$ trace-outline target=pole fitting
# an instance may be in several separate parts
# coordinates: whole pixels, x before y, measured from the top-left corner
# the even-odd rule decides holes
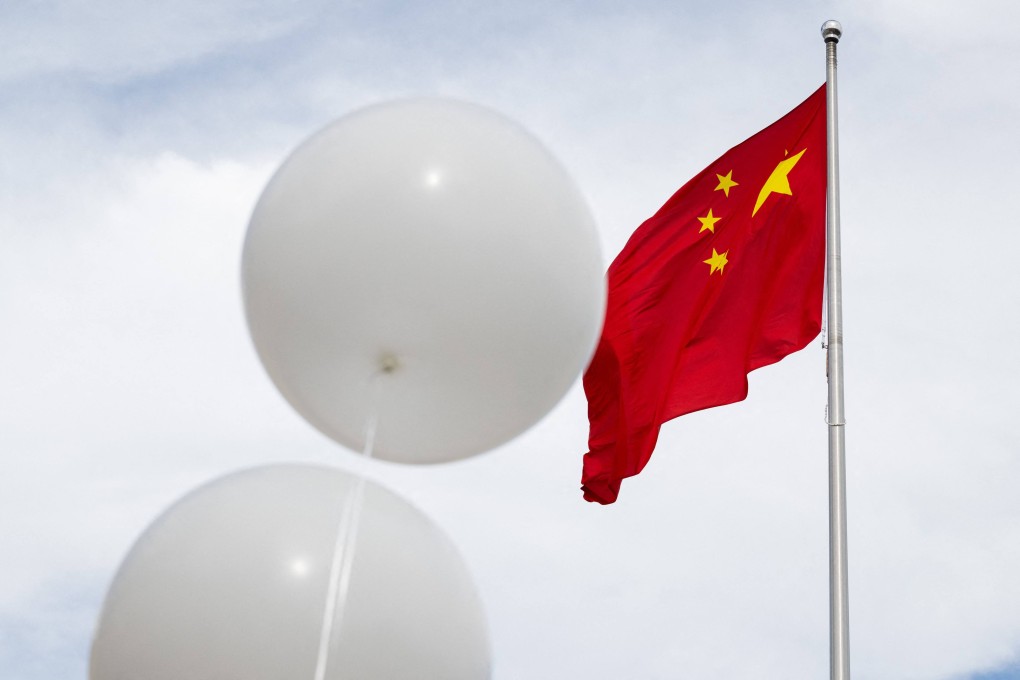
[[[836,43],[840,40],[842,33],[842,28],[840,22],[833,20],[828,20],[821,26],[821,32],[823,39],[826,43]]]

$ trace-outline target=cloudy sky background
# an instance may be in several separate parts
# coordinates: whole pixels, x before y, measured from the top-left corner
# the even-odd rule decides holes
[[[577,489],[588,424],[579,386],[540,424],[503,448],[464,462],[422,469],[365,461],[314,432],[276,393],[251,348],[241,310],[238,262],[247,219],[263,184],[286,153],[311,132],[353,108],[402,95],[443,94],[488,105],[519,121],[544,141],[574,175],[597,217],[607,263],[634,229],[681,184],[727,149],[794,107],[825,79],[820,24],[829,17],[843,21],[840,78],[852,669],[857,679],[1002,680],[1020,677],[1020,446],[1016,425],[1020,280],[1016,265],[1020,79],[1014,39],[1020,12],[1012,2],[564,2],[468,3],[199,1],[136,3],[97,0],[0,4],[0,558],[0,678],[22,680],[84,677],[90,637],[106,587],[133,540],[171,501],[214,476],[256,464],[286,461],[329,463],[364,473],[412,500],[451,535],[473,572],[491,621],[496,679],[823,678],[828,671],[827,512],[824,354],[818,344],[752,375],[748,401],[688,416],[664,426],[655,457],[642,475],[627,481],[615,507],[588,505]]]

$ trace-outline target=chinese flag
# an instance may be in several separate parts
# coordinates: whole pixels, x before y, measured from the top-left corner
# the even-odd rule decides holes
[[[747,373],[805,347],[820,332],[825,252],[826,141],[825,85],[791,112],[732,149],[679,189],[654,216],[641,224],[609,269],[607,313],[600,342],[584,377],[590,420],[589,452],[584,456],[582,483],[585,499],[605,504],[616,501],[622,479],[639,473],[651,457],[661,423],[686,413],[743,400],[748,395]]]

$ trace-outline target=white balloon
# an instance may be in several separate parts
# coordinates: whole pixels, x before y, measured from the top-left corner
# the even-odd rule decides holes
[[[604,304],[603,268],[596,229],[586,202],[564,169],[534,137],[506,118],[482,107],[441,99],[415,99],[371,107],[342,118],[309,139],[290,156],[268,184],[253,213],[243,253],[242,275],[247,320],[258,354],[277,387],[303,417],[334,440],[360,452],[372,410],[379,409],[374,452],[379,458],[406,463],[431,463],[461,458],[492,449],[533,425],[557,403],[590,359],[600,328]],[[378,404],[373,397],[373,376],[378,376]]]
[[[470,577],[452,544],[431,521],[393,493],[338,470],[303,465],[283,465],[258,468],[224,477],[188,494],[153,522],[128,553],[108,592],[93,641],[89,676],[91,680],[314,680],[317,676],[327,680],[478,680],[490,677],[490,650],[485,616]],[[350,572],[346,596],[338,602],[324,657],[324,675],[316,676],[328,592],[338,592],[333,560],[346,543],[338,537],[348,499],[364,484],[356,532],[348,543]]]

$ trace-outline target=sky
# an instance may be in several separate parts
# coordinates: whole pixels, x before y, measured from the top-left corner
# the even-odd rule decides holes
[[[410,95],[448,95],[494,108],[530,129],[567,167],[591,206],[607,265],[635,227],[711,160],[798,104],[824,80],[823,20],[842,21],[839,72],[850,600],[852,674],[859,680],[1009,680],[1020,677],[1020,442],[1015,426],[1020,356],[1005,341],[1020,334],[1020,276],[1013,188],[1020,183],[1020,68],[1013,40],[1020,9],[1007,1],[708,2],[264,2],[235,0],[153,3],[67,1],[0,4],[0,465],[0,677],[11,680],[85,677],[91,634],[113,573],[135,539],[171,502],[213,477],[276,461],[330,464],[367,476],[413,502],[452,538],[474,577],[491,626],[494,680],[824,677],[828,667],[827,474],[824,355],[819,343],[751,375],[748,400],[666,423],[651,463],[608,508],[583,502],[577,486],[587,435],[586,404],[578,382],[546,419],[503,447],[465,461],[423,468],[369,461],[320,435],[291,409],[266,377],[247,335],[240,296],[239,257],[248,219],[265,182],[289,151],[319,127],[361,106]]]

